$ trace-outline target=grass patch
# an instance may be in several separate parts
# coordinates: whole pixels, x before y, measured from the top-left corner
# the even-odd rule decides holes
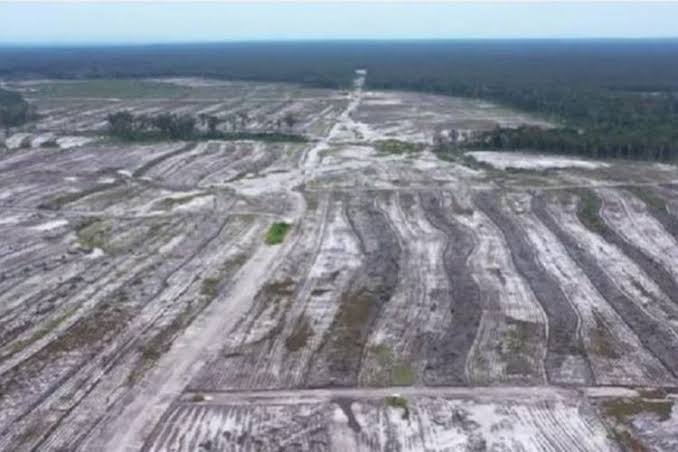
[[[666,390],[662,388],[644,388],[642,389],[637,389],[639,396],[643,398],[656,399],[665,399],[668,395]]]
[[[607,229],[606,225],[599,214],[602,204],[602,202],[598,195],[593,191],[589,189],[578,189],[574,191],[579,197],[579,201],[577,205],[577,217],[584,226],[591,231],[602,235]]]
[[[376,142],[376,147],[379,153],[383,155],[390,154],[400,155],[405,154],[409,154],[421,151],[424,147],[418,143],[414,143],[393,139],[389,139],[387,140],[383,140]]]
[[[648,187],[630,186],[625,188],[635,196],[644,202],[650,211],[660,212],[666,214],[668,213],[668,210],[665,201],[654,192]]]
[[[151,97],[168,98],[175,98],[191,94],[192,88],[165,82],[133,79],[92,79],[90,80],[63,81],[43,83],[33,86],[38,90],[33,95],[44,97],[104,97],[127,98],[147,98]]]
[[[403,410],[402,415],[402,419],[407,420],[410,414],[407,399],[401,396],[397,395],[391,395],[393,396],[388,396],[384,399],[386,406],[394,408]]]
[[[141,352],[140,364],[136,366],[128,376],[128,385],[132,385],[139,381],[148,369],[150,369],[160,358],[165,353],[170,349],[174,337],[180,333],[192,320],[200,309],[192,309],[190,305],[183,309],[181,313],[173,319],[171,323],[162,329],[139,348]]]
[[[265,243],[269,245],[276,245],[282,243],[289,230],[291,229],[291,224],[283,222],[274,222],[270,227],[266,235],[265,239]]]
[[[341,327],[348,331],[359,332],[367,322],[369,318],[370,306],[374,304],[374,299],[365,289],[358,294],[354,295],[347,295],[344,301],[340,306],[337,318]]]
[[[271,143],[305,143],[310,140],[304,135],[291,133],[267,132],[248,132],[242,131],[240,132],[220,132],[213,134],[207,134],[199,138],[210,140],[216,140],[233,141],[246,140],[259,141]]]
[[[107,299],[98,303],[88,315],[80,319],[72,325],[57,338],[40,351],[55,359],[62,354],[68,353],[77,350],[82,351],[83,347],[94,347],[112,337],[134,316],[127,306],[128,300],[126,292],[119,290],[110,295]]]
[[[615,420],[610,427],[610,436],[626,450],[637,452],[643,452],[648,450],[642,442],[635,438],[629,428],[628,419],[637,415],[645,413],[653,413],[660,422],[664,422],[670,418],[674,402],[670,400],[663,399],[651,400],[645,398],[637,397],[635,398],[621,398],[606,400],[599,405],[605,417]],[[663,397],[664,393],[661,391],[648,391],[646,395],[653,396],[659,396]]]
[[[292,333],[286,338],[285,343],[286,349],[292,352],[297,351],[306,346],[308,340],[314,333],[312,328],[306,316],[302,314],[298,320]]]
[[[644,452],[649,451],[637,438],[633,437],[629,431],[616,427],[612,428],[612,433],[611,437],[620,445],[623,446],[623,450],[633,452]]]
[[[595,320],[596,326],[592,332],[592,340],[593,350],[596,354],[614,359],[618,359],[621,357],[614,347],[615,340],[609,332],[601,320],[596,315]]]
[[[504,337],[504,350],[505,354],[520,354],[524,353],[531,337],[534,332],[532,327],[534,324],[530,322],[523,321],[515,319],[507,319],[507,323],[511,326]]]
[[[529,358],[535,354],[533,338],[540,336],[543,327],[537,323],[510,318],[506,322],[509,327],[504,334],[502,343],[499,347],[499,352],[507,361],[506,371],[508,375],[524,375],[528,373],[532,366]]]
[[[651,400],[639,398],[622,398],[603,401],[601,405],[605,415],[614,419],[618,422],[623,423],[627,418],[635,416],[642,413],[651,413],[655,414],[659,421],[665,421],[670,418],[673,406],[673,400]]]
[[[215,297],[218,293],[218,286],[222,278],[214,277],[208,277],[202,280],[200,291],[201,295],[203,295],[211,299]]]
[[[164,198],[157,203],[160,209],[165,210],[172,210],[174,207],[191,202],[195,198],[206,195],[203,193],[199,193],[197,194],[193,194],[181,196]]]
[[[380,368],[378,379],[383,383],[383,379],[388,379],[386,385],[397,386],[409,386],[414,384],[416,380],[416,373],[410,364],[396,358],[390,348],[385,345],[381,344],[371,348],[369,352],[373,353]],[[378,380],[376,383],[380,383]]]
[[[393,385],[398,386],[408,386],[414,384],[416,377],[414,370],[409,364],[399,363],[394,366],[391,371],[391,381]]]
[[[112,226],[107,221],[94,217],[87,220],[77,229],[76,234],[79,244],[84,250],[91,251],[96,248],[105,249],[109,239],[109,234]]]
[[[338,375],[351,374],[358,371],[360,364],[360,358],[364,350],[366,339],[366,334],[371,312],[378,306],[378,301],[373,293],[365,288],[360,288],[357,292],[351,291],[342,295],[339,306],[330,328],[326,333],[333,359],[330,364],[330,371]]]
[[[77,311],[78,306],[72,306],[65,312],[49,320],[42,325],[28,338],[18,341],[11,345],[7,353],[3,355],[0,355],[0,360],[5,359],[20,351],[46,336],[50,332],[59,326],[60,324]]]

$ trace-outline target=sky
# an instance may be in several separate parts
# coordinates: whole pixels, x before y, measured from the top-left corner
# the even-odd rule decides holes
[[[19,2],[0,0],[0,44],[98,44],[196,42],[268,40],[385,39],[608,38],[651,38],[678,37],[678,3],[624,2],[525,3],[507,2],[503,3],[483,2],[454,3],[434,2],[264,2],[260,1],[236,3],[196,2],[65,2],[61,3]]]

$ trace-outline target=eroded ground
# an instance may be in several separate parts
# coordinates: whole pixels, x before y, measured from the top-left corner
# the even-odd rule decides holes
[[[18,85],[44,115],[34,128],[11,136],[0,162],[0,450],[216,451],[221,450],[553,450],[557,451],[674,450],[678,445],[678,409],[674,409],[678,376],[678,171],[674,166],[623,162],[595,162],[521,154],[482,153],[442,160],[430,151],[434,131],[450,128],[467,132],[543,121],[482,102],[414,94],[363,91],[364,73],[357,73],[352,91],[313,90],[284,85],[180,79],[111,86],[95,82],[25,82]],[[228,114],[248,110],[253,129],[264,129],[289,111],[299,118],[294,131],[310,137],[308,144],[229,141],[126,144],[103,137],[106,113],[120,111]],[[281,245],[264,243],[269,226],[282,220],[293,226]],[[403,152],[386,153],[380,143],[388,138],[416,144]],[[56,136],[58,147],[40,145]]]

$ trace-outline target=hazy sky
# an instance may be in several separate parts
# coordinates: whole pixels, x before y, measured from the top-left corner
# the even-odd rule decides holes
[[[678,37],[678,3],[651,3],[638,1],[634,3],[488,3],[420,3],[301,2],[193,3],[176,2],[164,3],[85,3],[79,2],[59,3],[11,2],[0,0],[0,43],[122,43],[293,39],[335,39],[372,38],[376,39],[439,38],[501,38]]]

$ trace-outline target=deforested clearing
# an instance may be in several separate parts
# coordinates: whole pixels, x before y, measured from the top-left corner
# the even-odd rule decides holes
[[[473,151],[466,154],[480,162],[488,164],[495,168],[505,170],[511,168],[518,169],[539,170],[569,168],[593,169],[607,167],[609,164],[596,161],[585,160],[569,157],[556,157],[558,156],[518,152]]]
[[[29,131],[17,131],[6,138],[0,166],[0,450],[147,451],[285,450],[483,450],[560,451],[675,450],[678,419],[674,402],[678,381],[678,169],[672,166],[513,152],[474,152],[442,157],[434,147],[434,137],[447,127],[467,136],[497,127],[552,126],[546,121],[484,101],[363,88],[370,69],[354,72],[352,89],[310,88],[292,84],[180,78],[137,81],[10,82],[11,87],[25,89],[42,114]],[[107,115],[117,112],[203,116],[201,135],[177,139],[125,141],[107,136]],[[209,136],[209,115],[219,122]]]

